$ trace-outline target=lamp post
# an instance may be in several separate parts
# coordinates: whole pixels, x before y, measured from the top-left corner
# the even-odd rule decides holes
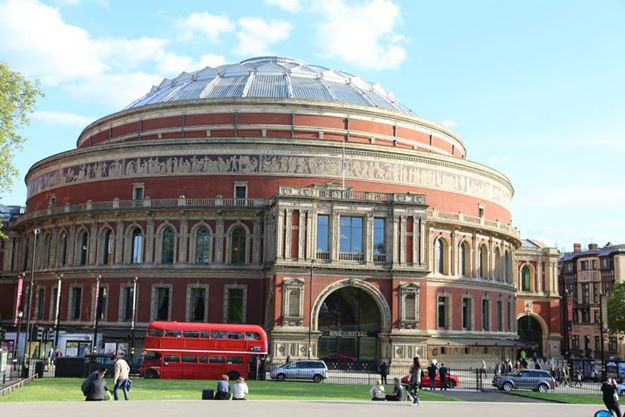
[[[134,354],[135,334],[136,309],[137,289],[137,284],[138,278],[136,275],[133,279],[133,293],[132,306],[131,329],[131,336],[130,355],[130,359],[132,364]]]
[[[56,296],[55,315],[54,329],[55,333],[54,348],[58,347],[59,336],[60,318],[60,306],[62,290],[62,285],[63,273],[57,274],[57,292]]]
[[[607,329],[607,325],[603,322],[607,317],[604,316],[604,308],[605,298],[602,290],[599,294],[600,310],[600,341],[601,363],[601,367],[603,375],[605,375],[605,364],[604,337],[604,333]]]
[[[39,227],[33,230],[34,235],[33,242],[33,248],[30,279],[28,298],[26,316],[27,323],[26,324],[26,342],[28,346],[27,355],[30,359],[30,330],[30,321],[31,311],[32,297],[34,281],[34,275],[36,260],[36,256],[37,238],[40,231]],[[22,376],[24,372],[24,361],[22,361]]]
[[[309,312],[308,319],[309,317],[308,336],[308,358],[310,359],[312,355],[312,319],[313,307],[312,303],[313,297],[312,295],[313,291],[313,280],[314,264],[315,260],[312,258],[310,266],[309,289]]]
[[[102,306],[102,297],[105,290],[100,288],[101,279],[101,275],[98,275],[96,279],[95,302],[95,312],[94,325],[93,346],[92,353],[97,354],[98,350],[97,337],[98,333],[99,319],[101,314]]]
[[[13,359],[17,362],[16,364],[20,366],[21,362],[17,360],[19,356],[19,346],[21,330],[21,323],[23,315],[23,313],[20,309],[17,314],[17,331],[16,342],[13,348]]]

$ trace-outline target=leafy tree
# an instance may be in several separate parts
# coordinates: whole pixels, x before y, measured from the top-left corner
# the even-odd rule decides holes
[[[25,138],[19,134],[20,130],[29,123],[29,115],[33,110],[37,97],[43,95],[37,82],[31,82],[18,72],[13,71],[4,63],[0,61],[0,194],[9,190],[18,172],[13,163],[15,152],[22,149]]]
[[[625,333],[625,283],[618,283],[613,288],[612,292],[607,301],[608,307],[608,326],[611,333]]]

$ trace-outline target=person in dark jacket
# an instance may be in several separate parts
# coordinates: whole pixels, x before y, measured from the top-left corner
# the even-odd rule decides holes
[[[428,375],[430,382],[430,390],[435,390],[435,380],[438,368],[435,362],[432,362],[428,368],[427,369]]]
[[[405,397],[404,398],[404,393],[403,388],[399,379],[400,378],[394,378],[393,381],[393,391],[385,396],[387,402],[388,401],[403,401]]]
[[[440,385],[440,389],[443,390],[447,390],[448,383],[447,379],[449,371],[449,369],[444,365],[446,364],[442,363],[439,369]]]
[[[387,383],[388,367],[385,361],[384,360],[379,364],[378,368],[380,379],[381,380],[383,385],[386,385]]]
[[[602,384],[601,388],[603,401],[606,407],[611,413],[617,417],[622,417],[622,416],[618,401],[617,384],[615,380],[611,378],[607,378]]]
[[[85,379],[81,388],[85,397],[85,401],[102,401],[106,399],[106,392],[108,391],[104,377],[106,373],[106,368],[100,368],[99,370],[94,372]]]

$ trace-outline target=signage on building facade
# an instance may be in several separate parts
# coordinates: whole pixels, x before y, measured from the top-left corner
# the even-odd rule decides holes
[[[350,336],[355,337],[362,336],[366,336],[368,335],[366,331],[351,331],[331,330],[333,331],[329,331],[329,335],[332,336],[346,337]]]
[[[567,296],[567,321],[568,323],[572,323],[573,319],[573,296],[570,292]]]

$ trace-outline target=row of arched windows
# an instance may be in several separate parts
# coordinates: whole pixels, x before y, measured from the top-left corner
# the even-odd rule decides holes
[[[96,248],[91,248],[89,231],[82,229],[77,232],[73,248],[66,230],[61,230],[56,239],[55,251],[53,255],[52,233],[44,233],[41,243],[38,266],[42,268],[48,268],[54,266],[67,266],[69,262],[69,256],[70,250],[74,250],[73,265],[86,265],[90,263],[89,256],[91,250],[97,250],[95,257],[95,264],[108,265],[115,263],[115,250],[122,250],[121,258],[123,263],[139,264],[145,261],[145,237],[142,228],[136,224],[126,230],[125,236],[122,241],[123,248],[116,248],[115,233],[111,227],[107,226],[99,230]],[[210,227],[205,224],[200,224],[191,231],[189,263],[208,264],[213,261],[214,256],[213,251],[214,235]],[[234,224],[226,234],[226,262],[234,264],[242,264],[248,262],[248,240],[249,230],[242,224]],[[155,262],[162,264],[174,264],[177,260],[177,235],[173,225],[168,224],[159,228],[156,234],[155,249]],[[28,255],[25,250],[24,269],[27,269]],[[33,242],[26,241],[27,249]]]
[[[479,245],[476,261],[478,265],[472,266],[472,247],[467,240],[461,241],[458,246],[456,259],[452,259],[452,255],[448,241],[444,237],[440,237],[435,240],[434,247],[434,261],[433,263],[435,272],[442,275],[450,275],[452,270],[452,265],[456,266],[456,274],[462,277],[478,277],[486,279],[493,279],[503,282],[512,283],[512,253],[507,249],[502,253],[499,247],[495,247],[492,256],[494,256],[492,269],[489,263],[489,250],[486,244]]]

